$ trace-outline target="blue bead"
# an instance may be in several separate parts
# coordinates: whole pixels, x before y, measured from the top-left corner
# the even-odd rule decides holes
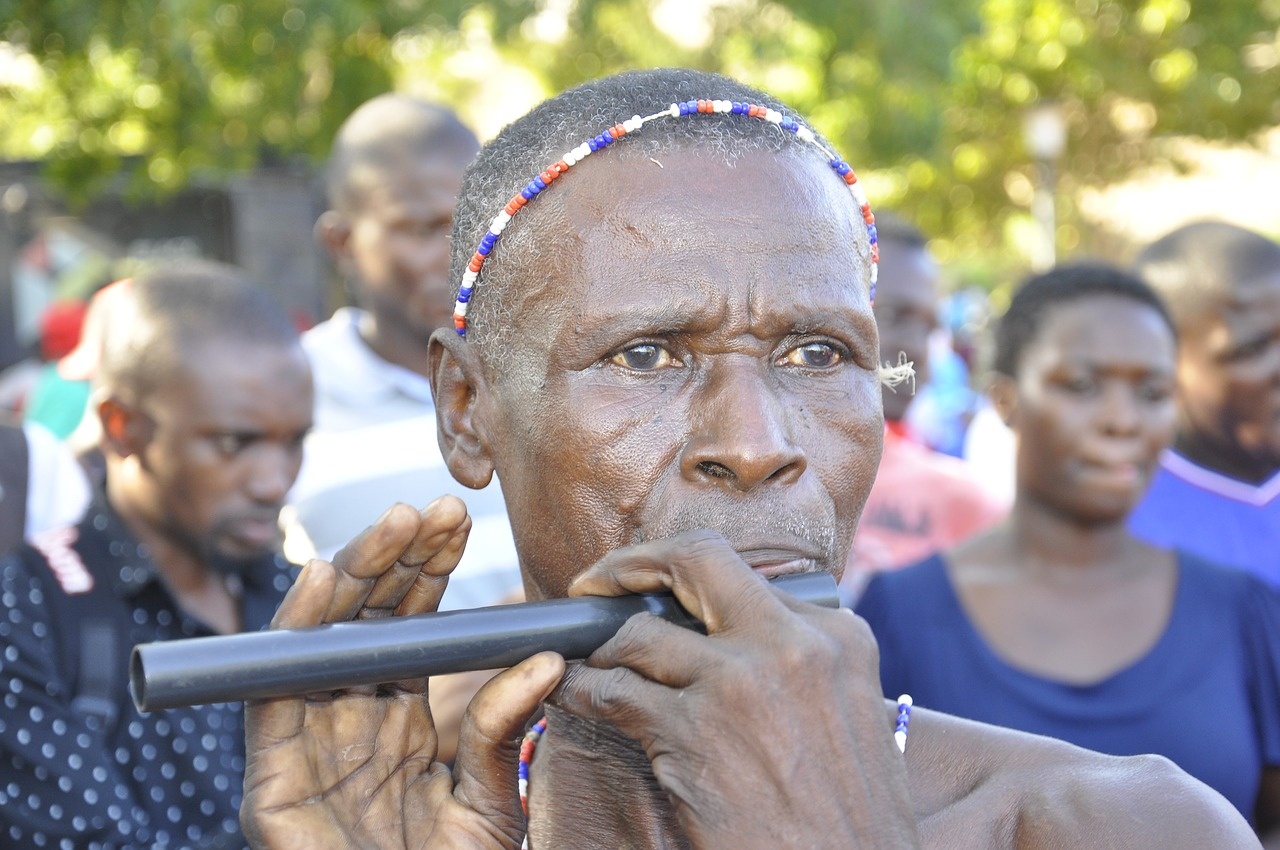
[[[480,244],[484,247],[491,247],[497,242],[497,235],[492,233],[487,233],[482,239]]]
[[[537,193],[533,190],[531,186],[526,186],[521,190],[521,195],[528,200],[531,200]]]
[[[836,172],[843,177],[852,171],[851,167],[844,161],[837,161],[833,166]]]
[[[594,152],[599,150],[601,146],[598,140],[598,137],[589,140],[588,143],[589,148]]]
[[[480,244],[477,248],[476,253],[482,256],[487,256],[490,252],[493,246],[489,245]]]
[[[459,299],[465,298],[469,298],[473,291],[473,287],[465,286],[459,288]]]
[[[533,181],[533,185],[537,187],[538,191],[545,189],[547,184],[540,177],[536,177]]]
[[[873,224],[867,226],[867,228],[871,244],[877,244],[878,232],[877,227]]]
[[[465,295],[460,292],[456,300],[458,303],[465,304],[469,303],[470,295],[466,293]]]

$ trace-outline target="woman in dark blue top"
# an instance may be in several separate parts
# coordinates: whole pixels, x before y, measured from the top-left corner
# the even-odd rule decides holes
[[[1224,795],[1253,822],[1267,846],[1280,846],[1280,596],[1250,576],[1152,546],[1132,536],[1125,525],[1174,429],[1175,334],[1162,303],[1140,280],[1104,265],[1065,266],[1030,280],[1017,292],[997,334],[993,403],[1017,435],[1017,500],[1009,519],[989,533],[913,567],[874,579],[857,606],[879,640],[884,693],[910,692],[917,704],[961,716],[1047,735],[1110,754],[1161,753]]]

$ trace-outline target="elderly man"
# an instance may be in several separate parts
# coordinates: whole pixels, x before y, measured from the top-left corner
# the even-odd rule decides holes
[[[597,81],[547,101],[486,146],[467,175],[455,224],[454,268],[461,283],[457,328],[432,336],[433,378],[441,441],[453,475],[472,486],[501,473],[528,594],[533,599],[670,590],[707,627],[705,636],[641,614],[582,665],[541,653],[497,676],[472,701],[452,773],[435,759],[435,737],[420,680],[250,705],[244,823],[256,847],[514,848],[527,836],[532,848],[666,848],[1110,846],[1256,847],[1248,826],[1225,802],[1160,759],[1116,760],[1045,740],[918,711],[910,726],[882,699],[874,641],[852,612],[802,604],[769,587],[764,578],[802,571],[840,572],[876,467],[883,435],[877,336],[871,306],[874,232],[847,166],[762,94],[723,78],[694,72],[653,70]],[[431,610],[464,544],[469,524],[459,501],[443,498],[420,514],[400,505],[328,563],[311,561],[276,617],[280,627]],[[520,734],[539,706],[546,706],[546,734],[519,753]],[[516,780],[518,760],[529,772],[526,822]]]
[[[1238,566],[1280,588],[1280,243],[1226,222],[1198,222],[1175,230],[1148,246],[1139,256],[1135,268],[1162,294],[1178,327],[1179,349],[1176,379],[1178,418],[1174,447],[1166,452],[1150,489],[1130,519],[1135,533],[1161,546],[1181,548],[1218,562]]]
[[[244,763],[240,705],[209,706],[143,718],[134,707],[127,689],[128,648],[135,643],[259,629],[267,623],[291,582],[291,569],[274,554],[279,541],[277,515],[301,461],[302,440],[311,423],[312,389],[306,356],[286,315],[260,288],[225,266],[196,263],[159,267],[139,277],[113,317],[94,384],[106,466],[105,486],[79,525],[47,532],[0,563],[7,617],[0,629],[0,676],[6,700],[0,723],[0,831],[13,847],[239,847],[238,809]]]

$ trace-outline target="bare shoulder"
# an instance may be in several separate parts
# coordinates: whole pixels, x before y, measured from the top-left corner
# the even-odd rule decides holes
[[[1141,756],[1122,758],[1102,755],[1055,740],[981,724],[920,709],[913,713],[911,739],[907,748],[908,774],[925,847],[970,848],[1075,848],[1079,847],[1254,848],[1261,846],[1249,825],[1225,799],[1160,756]]]

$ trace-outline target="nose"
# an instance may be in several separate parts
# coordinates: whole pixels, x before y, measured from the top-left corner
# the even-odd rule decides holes
[[[1102,390],[1102,402],[1100,408],[1101,425],[1106,432],[1111,434],[1128,435],[1136,432],[1140,428],[1141,418],[1136,388],[1124,382],[1118,381],[1104,382]]]
[[[263,504],[277,505],[282,504],[299,471],[301,460],[301,450],[291,445],[283,446],[264,443],[256,447],[252,457],[248,486],[250,496],[256,501]]]
[[[768,377],[768,365],[744,356],[716,366],[695,402],[693,414],[694,427],[681,455],[680,464],[682,475],[689,481],[722,485],[746,493],[767,483],[790,483],[800,478],[807,466],[806,456],[791,438],[787,407]]]

